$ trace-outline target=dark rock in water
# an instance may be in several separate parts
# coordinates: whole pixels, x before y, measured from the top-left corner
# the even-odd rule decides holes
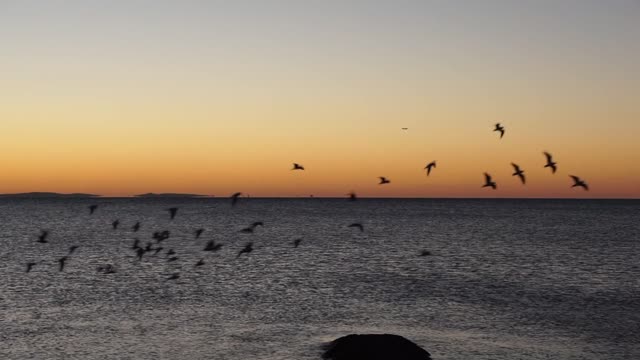
[[[322,357],[327,360],[432,360],[431,356],[428,352],[406,338],[397,335],[385,334],[367,334],[359,335],[354,334],[336,339],[327,345],[326,350]]]

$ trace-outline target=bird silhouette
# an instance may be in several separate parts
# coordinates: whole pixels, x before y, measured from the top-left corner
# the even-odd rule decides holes
[[[153,255],[155,256],[156,255],[159,253],[163,250],[164,250],[164,248],[160,246],[156,247],[158,248],[152,249],[155,251]]]
[[[46,240],[49,234],[49,232],[45,230],[41,230],[41,234],[38,237],[38,238],[37,242],[42,243],[48,243],[48,241]]]
[[[432,168],[436,168],[436,161],[432,161],[426,165],[424,169],[428,170],[427,171],[427,176],[429,176],[432,169]]]
[[[195,239],[199,239],[204,231],[206,230],[202,228],[195,230]]]
[[[132,249],[134,250],[139,248],[139,245],[140,241],[137,237],[136,239],[135,237],[134,242],[131,248]]]
[[[569,175],[572,179],[573,179],[574,183],[571,188],[576,187],[581,187],[586,191],[590,190],[586,182],[578,177],[579,176]]]
[[[496,123],[493,131],[499,131],[500,133],[500,138],[504,137],[505,129],[500,123]]]
[[[490,187],[494,189],[494,191],[497,187],[497,185],[496,183],[492,181],[492,177],[487,173],[486,172],[484,173],[485,179],[485,184],[481,187]]]
[[[408,130],[408,128],[406,127],[404,127],[400,129],[407,131],[405,130]]]
[[[526,182],[526,179],[524,173],[524,171],[520,169],[520,168],[517,164],[513,163],[511,163],[511,164],[514,169],[514,174],[513,172],[512,176],[518,176],[523,184],[527,183]]]
[[[120,221],[118,220],[116,220],[112,222],[112,226],[114,230],[117,229],[120,223]]]
[[[36,264],[35,262],[28,262],[26,265],[26,271],[24,272],[29,273]]]
[[[178,272],[174,273],[167,278],[166,281],[172,280],[176,280],[180,278],[180,273],[176,273]]]
[[[430,256],[431,254],[431,252],[426,250],[424,250],[418,255],[422,257],[426,256]]]
[[[555,174],[557,170],[557,163],[553,161],[552,156],[551,154],[545,151],[545,152],[542,153],[546,156],[546,164],[544,165],[545,169],[547,167],[551,168],[553,174],[554,173]]]
[[[214,240],[210,240],[207,244],[203,250],[204,251],[208,251],[215,252],[219,250],[220,250],[223,245],[224,244],[216,244]]]
[[[242,250],[240,250],[236,258],[240,257],[243,253],[249,253],[253,251],[253,246],[252,242],[248,242]]]
[[[173,249],[169,249],[166,254],[166,257],[173,255],[175,255],[176,254],[174,250]]]
[[[347,195],[349,196],[349,201],[355,201],[357,200],[357,196],[355,192],[351,192]]]
[[[176,256],[172,257],[167,259],[168,262],[173,262],[178,260],[179,258]]]
[[[133,232],[138,232],[141,226],[140,222],[139,221],[135,223],[132,228]]]
[[[59,272],[62,272],[64,270],[67,258],[67,256],[64,256],[58,260],[59,266]]]
[[[305,170],[305,168],[301,165],[297,163],[293,163],[293,168],[290,170]]]
[[[166,210],[169,211],[170,215],[170,219],[173,220],[175,217],[178,211],[178,209],[177,207],[173,207]]]
[[[364,226],[360,223],[353,223],[349,225],[348,226],[348,227],[353,228],[358,228],[362,233],[364,230]]]
[[[194,266],[195,267],[199,267],[204,265],[205,264],[204,259],[200,259]]]
[[[167,230],[163,230],[165,231],[157,232],[157,231],[153,233],[152,238],[156,240],[157,243],[159,243],[169,238],[170,236],[170,232]]]
[[[136,250],[136,255],[138,259],[138,261],[141,261],[143,256],[145,253],[145,249],[138,247]]]
[[[75,251],[79,246],[75,245],[71,246],[70,246],[68,255],[70,255],[74,253]]]
[[[377,178],[381,179],[380,180],[379,185],[387,184],[390,183],[390,179],[389,181],[386,177],[381,177],[383,176]]]
[[[264,225],[263,222],[259,221],[260,222],[255,222],[248,227],[240,230],[240,232],[245,233],[253,233],[255,230],[257,226],[262,226]]]
[[[242,194],[241,192],[237,192],[231,195],[232,205],[233,206],[235,206],[239,199],[239,198]]]
[[[95,212],[98,207],[98,205],[93,204],[95,205],[90,205],[89,207],[90,215],[91,215]]]
[[[300,239],[296,239],[293,241],[294,247],[295,248],[297,248],[299,246],[302,241],[302,239],[298,238]]]

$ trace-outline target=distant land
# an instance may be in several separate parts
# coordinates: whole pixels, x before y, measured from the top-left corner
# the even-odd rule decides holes
[[[173,193],[162,193],[158,194],[154,193],[148,193],[144,194],[134,195],[134,197],[141,198],[196,198],[209,197],[213,197],[213,196],[197,194],[193,194]]]
[[[93,198],[100,197],[100,195],[79,193],[64,194],[60,193],[50,192],[30,192],[28,193],[2,194],[0,194],[0,198]]]

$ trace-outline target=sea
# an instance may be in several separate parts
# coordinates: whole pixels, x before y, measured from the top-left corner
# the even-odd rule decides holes
[[[434,360],[640,359],[640,200],[455,199],[363,199],[353,202],[342,199],[305,198],[291,199],[243,198],[235,205],[223,198],[185,198],[11,199],[0,199],[0,359],[115,359],[320,360],[323,344],[347,334],[386,333],[402,335],[430,352]],[[163,250],[145,253],[140,261],[132,248],[135,240]],[[210,240],[223,245],[218,252],[202,251]],[[157,244],[153,232],[170,231],[169,238]],[[241,232],[255,222],[264,222],[251,233]],[[47,243],[37,242],[42,230],[48,231]],[[180,208],[172,221],[167,208]],[[59,259],[68,256],[63,271],[59,271]],[[253,251],[239,254],[248,243],[253,243]],[[89,215],[90,204],[100,205],[93,215]],[[36,263],[30,272],[25,272],[28,261]],[[194,234],[198,228],[205,229],[198,240]],[[138,221],[142,225],[137,233],[131,227]],[[363,231],[348,225],[362,223]],[[110,264],[114,272],[101,271]],[[70,246],[79,247],[69,255]]]

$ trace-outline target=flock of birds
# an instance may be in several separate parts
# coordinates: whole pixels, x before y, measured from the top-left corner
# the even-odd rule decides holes
[[[139,238],[135,238],[131,248],[139,262],[148,254],[157,255],[165,249],[160,245],[172,235],[167,230],[153,232],[151,237],[156,243],[148,242],[142,247]],[[71,255],[78,249],[79,245],[73,245],[69,249],[67,254],[57,260],[59,272],[63,271]],[[549,168],[552,174],[557,173],[557,164],[550,153],[544,152],[546,159],[545,168]],[[206,252],[218,252],[224,245],[210,240],[201,251]],[[526,178],[522,169],[516,163],[511,163],[514,170],[513,176],[517,176],[522,184],[526,184]],[[248,242],[237,252],[236,259],[253,251],[253,242]],[[573,187],[581,187],[585,190],[589,190],[587,183],[575,175],[569,175],[573,180]],[[258,226],[264,226],[263,222],[259,221],[253,223],[249,226],[240,230],[241,233],[253,234]],[[484,173],[485,183],[481,186],[497,189],[497,185],[489,173]],[[97,271],[106,274],[116,273],[116,269],[112,264],[98,266]],[[37,243],[43,244],[48,243],[49,231],[43,229],[37,237]],[[165,258],[167,262],[174,262],[179,259],[173,249],[167,249]],[[241,191],[230,195],[231,206],[236,206],[242,195]],[[176,206],[167,209],[170,220],[174,220],[180,210]],[[436,167],[436,161],[431,161],[424,168],[428,177]],[[362,223],[352,223],[346,227],[357,229],[361,232],[366,231]],[[505,135],[505,128],[498,122],[493,131],[500,132],[500,139]],[[98,209],[100,205],[94,204],[88,207],[89,215],[93,215]],[[134,233],[138,233],[141,228],[141,222],[136,222],[130,230]],[[38,263],[29,261],[26,265],[26,272],[29,273]],[[379,185],[385,185],[391,182],[387,177],[379,176]],[[195,239],[199,239],[206,229],[200,228],[194,231]],[[304,171],[304,166],[294,162],[291,170]],[[180,273],[176,272],[170,275],[166,280],[175,280],[180,278]],[[120,226],[120,221],[116,220],[110,224],[114,231]],[[199,267],[205,265],[204,257],[195,263],[193,267]],[[348,200],[357,201],[357,195],[352,191],[348,196]],[[301,244],[302,239],[298,238],[292,244],[295,249]],[[419,253],[419,256],[428,256],[432,254],[428,251],[424,250]],[[405,131],[409,128],[401,128]]]

